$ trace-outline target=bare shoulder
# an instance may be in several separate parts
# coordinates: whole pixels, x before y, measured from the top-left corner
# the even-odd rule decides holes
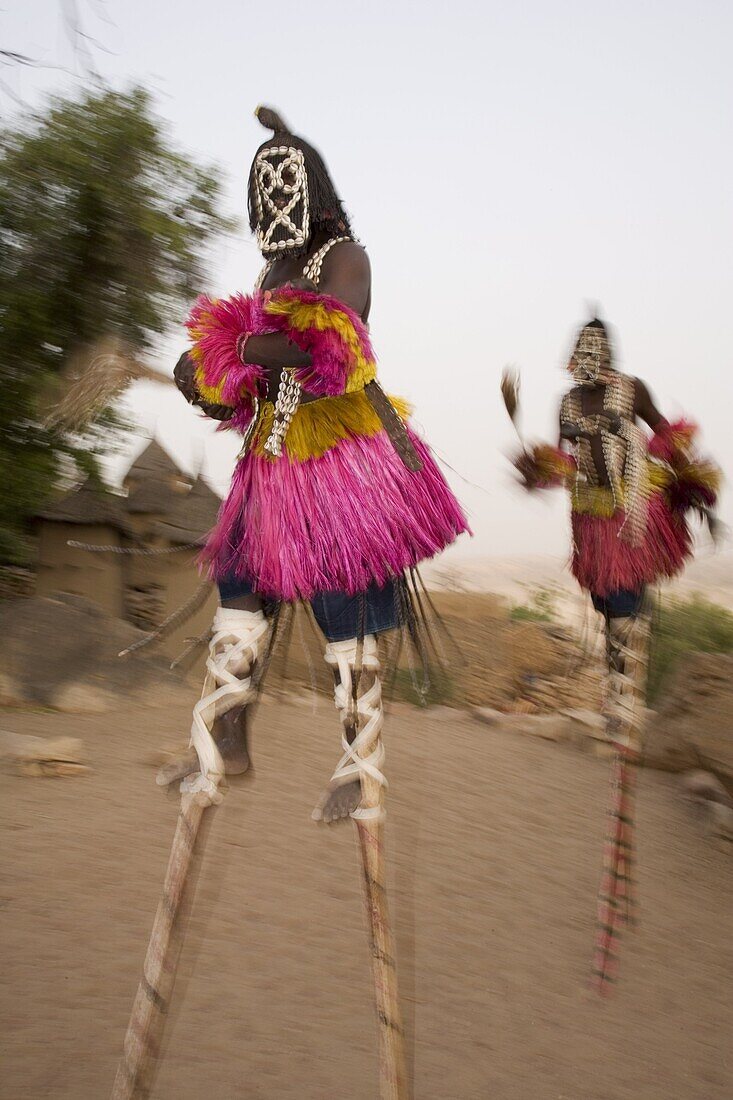
[[[647,423],[653,429],[663,418],[647,385],[643,380],[637,377],[631,377],[634,388],[634,413]]]
[[[640,377],[630,376],[630,381],[633,387],[635,402],[635,410],[645,409],[653,404],[650,391],[646,383]]]
[[[355,241],[347,240],[334,245],[329,250],[323,261],[323,276],[327,279],[332,276],[347,276],[360,279],[369,278],[371,272],[369,259],[365,248]]]
[[[350,240],[333,246],[324,259],[319,286],[322,292],[333,295],[356,312],[360,317],[368,308],[371,290],[371,274],[369,262],[366,252],[361,246]]]

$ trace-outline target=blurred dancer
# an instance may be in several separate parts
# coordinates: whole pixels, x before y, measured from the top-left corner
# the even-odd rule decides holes
[[[712,531],[719,473],[715,465],[695,455],[695,427],[687,421],[668,422],[657,409],[645,383],[616,369],[607,326],[596,317],[580,329],[567,367],[573,383],[560,404],[558,447],[541,444],[523,450],[514,461],[527,490],[564,486],[570,492],[572,515],[572,572],[604,620],[608,674],[604,708],[608,737],[614,749],[610,826],[599,904],[599,931],[594,970],[601,987],[612,978],[613,943],[620,921],[632,918],[632,795],[633,770],[641,751],[641,727],[648,656],[649,618],[645,599],[648,585],[679,573],[692,555],[692,540],[686,514],[692,510],[707,518]],[[506,374],[502,390],[511,414],[516,406],[516,391]],[[650,439],[638,422],[643,421],[653,432]]]

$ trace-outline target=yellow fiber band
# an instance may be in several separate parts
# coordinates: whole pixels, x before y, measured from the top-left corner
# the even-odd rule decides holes
[[[336,397],[322,398],[299,406],[289,426],[283,448],[289,459],[299,462],[322,456],[345,439],[361,436],[373,436],[383,429],[382,422],[363,390]],[[263,448],[272,428],[274,412],[274,404],[266,400],[261,405],[260,413],[251,443],[251,450],[258,455],[269,457]],[[409,404],[400,398],[390,397],[391,402],[401,419],[407,420],[410,410]]]
[[[572,511],[582,514],[588,514],[606,518],[612,517],[615,513],[614,499],[612,489],[607,486],[593,486],[583,482],[579,482],[571,486]],[[650,493],[658,492],[664,489],[672,481],[672,476],[669,470],[653,462],[648,462],[647,467],[647,488]],[[626,497],[626,487],[622,479],[621,488],[621,498],[623,503]]]

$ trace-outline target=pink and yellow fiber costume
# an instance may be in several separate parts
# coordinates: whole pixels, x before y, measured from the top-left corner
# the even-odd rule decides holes
[[[258,291],[221,300],[199,297],[188,319],[198,390],[207,401],[235,408],[232,425],[247,435],[247,445],[236,467],[230,489],[203,555],[215,578],[233,574],[248,581],[261,595],[285,601],[309,599],[321,591],[363,592],[373,582],[381,585],[445,548],[468,526],[462,511],[425,444],[406,423],[408,408],[401,400],[390,398],[419,459],[420,469],[410,469],[400,457],[364,388],[376,380],[376,363],[366,327],[353,311],[331,296],[286,286],[271,292]],[[242,362],[238,353],[243,335],[258,335],[279,332],[312,357],[309,366],[293,369],[293,376],[314,399],[298,405],[277,458],[264,449],[274,418],[274,403],[264,399],[266,374],[259,366]]]
[[[571,569],[581,587],[601,597],[620,590],[640,591],[645,585],[677,575],[692,555],[692,538],[687,518],[688,510],[714,508],[721,476],[718,467],[695,453],[695,426],[683,420],[673,423],[663,421],[646,444],[640,481],[641,504],[644,514],[641,531],[634,531],[628,526],[625,506],[626,482],[620,481],[620,500],[609,486],[593,485],[579,478],[577,458],[560,449],[546,444],[538,444],[518,457],[515,463],[524,477],[528,488],[566,487],[570,495],[573,542]]]
[[[572,571],[581,586],[591,593],[596,610],[603,614],[606,652],[606,679],[602,714],[613,756],[603,868],[598,899],[596,943],[593,961],[593,981],[599,992],[607,992],[617,973],[620,929],[636,920],[634,814],[635,767],[641,755],[650,619],[643,598],[646,586],[679,573],[694,550],[686,513],[694,509],[708,516],[716,502],[719,470],[695,452],[695,427],[684,420],[672,424],[661,418],[650,439],[637,424],[634,405],[635,381],[607,370],[602,414],[584,415],[577,390],[564,395],[559,424],[573,431],[563,437],[574,441],[573,454],[543,443],[525,449],[514,461],[527,489],[565,487],[570,495],[573,539]],[[591,449],[590,434],[599,438],[608,484],[601,484]]]

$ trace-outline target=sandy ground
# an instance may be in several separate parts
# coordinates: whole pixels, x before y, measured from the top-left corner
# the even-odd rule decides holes
[[[621,983],[612,999],[602,1000],[587,989],[607,768],[603,762],[559,746],[492,731],[453,711],[422,712],[395,706],[388,729],[388,767],[391,784],[388,846],[400,973],[416,1098],[426,1100],[724,1100],[733,1095],[731,977],[731,857],[709,841],[669,775],[647,772],[641,778],[639,819],[642,927],[624,942]],[[336,718],[325,704],[318,711],[268,704],[257,714],[256,776],[230,789],[222,807],[211,813],[162,1061],[153,1092],[156,1100],[335,1098],[373,1100],[377,1096],[375,1029],[355,841],[349,824],[330,829],[311,823],[309,812],[337,754]],[[95,772],[86,779],[30,779],[0,775],[4,864],[1,901],[4,1064],[0,1095],[8,1100],[99,1100],[109,1094],[172,837],[177,803],[155,789],[145,753],[187,725],[187,699],[169,709],[86,718],[5,710],[0,716],[2,728],[38,735],[70,734],[84,738]]]

